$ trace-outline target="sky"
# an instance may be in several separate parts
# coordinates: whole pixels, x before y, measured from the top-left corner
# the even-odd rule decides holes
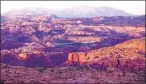
[[[145,1],[1,1],[1,12],[2,14],[7,12],[11,10],[26,8],[30,7],[45,8],[60,10],[67,8],[79,6],[89,6],[96,7],[107,6],[115,8],[121,10],[123,10],[128,13],[136,15],[140,15],[145,14]]]

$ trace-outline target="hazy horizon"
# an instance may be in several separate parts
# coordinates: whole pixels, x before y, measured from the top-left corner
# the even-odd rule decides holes
[[[1,13],[3,14],[12,10],[27,8],[31,7],[34,8],[32,7],[41,8],[46,8],[51,9],[60,10],[68,8],[82,6],[86,6],[99,7],[106,6],[114,8],[125,11],[125,12],[135,15],[141,15],[145,14],[145,4],[144,2],[146,1],[1,1]]]

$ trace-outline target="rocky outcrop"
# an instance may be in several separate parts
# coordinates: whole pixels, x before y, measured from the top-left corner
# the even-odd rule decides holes
[[[30,20],[32,21],[41,22],[39,21],[44,22],[51,22],[53,20],[60,19],[55,15],[43,15],[41,16],[42,15],[34,17]]]
[[[66,62],[67,64],[78,63],[82,64],[82,63],[86,62],[86,53],[82,52],[72,52],[74,53],[69,53],[68,56],[68,60]]]
[[[38,21],[50,22],[51,19],[49,17],[45,16],[35,16],[37,17],[33,17],[32,20],[33,21],[35,21],[40,22]]]
[[[93,50],[89,51],[87,54],[84,52],[77,52],[69,53],[68,57],[68,61],[65,63],[70,64],[77,63],[82,64],[82,63],[86,64],[90,64],[91,66],[94,65],[95,67],[101,65],[107,67],[113,67],[120,68],[122,70],[126,70],[124,69],[131,70],[140,70],[145,69],[145,64],[144,59],[145,61],[145,51],[144,44],[145,46],[144,42],[144,38],[140,38],[142,39],[135,39],[127,41],[123,43],[119,44],[115,46],[102,48],[101,49]]]
[[[11,49],[11,51],[9,50],[5,50],[1,51],[1,62],[3,63],[7,63],[13,65],[23,66],[36,67],[53,67],[58,65],[62,65],[67,59],[67,53],[59,52],[48,52],[44,53],[43,50],[34,50],[34,49],[29,51],[25,50],[21,50]]]

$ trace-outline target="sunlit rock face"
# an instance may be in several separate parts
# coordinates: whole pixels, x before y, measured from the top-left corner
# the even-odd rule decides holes
[[[116,67],[122,69],[120,70],[124,70],[126,69],[131,71],[134,70],[138,71],[139,70],[143,70],[145,67],[145,61],[144,63],[145,57],[145,53],[144,49],[145,51],[144,44],[145,46],[144,42],[144,38],[140,38],[142,39],[133,39],[117,45],[111,47],[107,47],[99,49],[92,50],[87,52],[73,52],[68,54],[68,61],[67,59],[66,64],[74,64],[74,63],[79,65],[83,65],[82,64],[94,67],[98,66],[97,67],[101,66],[106,67]]]
[[[139,71],[140,69],[144,69],[145,66],[144,61],[145,59],[144,52],[145,54],[144,49],[145,51],[144,44],[145,46],[144,42],[144,38],[142,39],[135,39],[119,44],[114,47],[104,48],[97,50],[98,51],[94,50],[92,51],[87,54],[87,58],[89,55],[90,59],[89,60],[93,62],[96,62],[100,64],[102,63],[108,66],[117,67],[121,68],[122,69],[133,69],[137,70],[139,67]]]
[[[25,53],[22,53],[18,54],[18,59],[21,60],[28,60],[29,58],[29,56]]]
[[[84,52],[72,52],[74,53],[69,53],[68,56],[68,60],[66,62],[67,64],[78,63],[82,64],[82,63],[86,62],[86,53]]]

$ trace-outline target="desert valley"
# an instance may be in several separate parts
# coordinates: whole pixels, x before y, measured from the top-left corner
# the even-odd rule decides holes
[[[145,84],[145,35],[145,15],[134,16],[119,10],[114,9],[106,7],[99,8],[110,13],[108,14],[99,10],[98,13],[90,12],[92,13],[87,13],[82,10],[81,13],[75,13],[76,9],[65,12],[53,12],[53,14],[46,12],[46,10],[31,8],[28,10],[26,9],[14,11],[11,11],[5,14],[1,15],[1,83],[102,83],[106,84],[121,83]],[[92,9],[88,7],[87,11]]]

